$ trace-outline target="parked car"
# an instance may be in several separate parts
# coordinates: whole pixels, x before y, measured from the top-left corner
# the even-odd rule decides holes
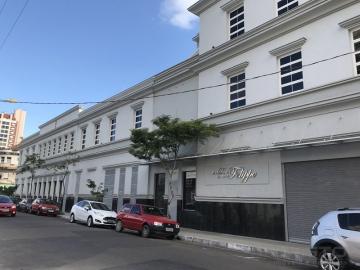
[[[60,210],[57,204],[57,203],[47,199],[43,199],[37,198],[39,199],[35,199],[32,204],[30,209],[30,213],[35,213],[38,215],[51,215],[56,217],[59,213]]]
[[[92,201],[85,200],[79,202],[72,207],[70,214],[70,222],[73,223],[75,222],[86,223],[89,228],[95,225],[110,226],[115,226],[116,220],[116,212],[108,208],[104,203]]]
[[[13,203],[13,202],[8,196],[0,195],[0,215],[3,215],[15,217],[16,215],[16,204]]]
[[[127,229],[137,231],[144,237],[148,237],[151,235],[161,235],[166,237],[169,239],[174,239],[180,230],[180,225],[174,220],[167,218],[159,208],[152,206],[143,205],[137,204],[125,204],[122,210],[118,213],[117,218],[116,226],[115,228],[117,232],[121,232],[123,229]]]
[[[22,212],[29,213],[31,208],[32,202],[33,200],[29,198],[27,199],[23,199],[19,202],[17,206],[17,210]]]
[[[320,269],[327,270],[329,269],[334,270],[341,270],[345,269],[350,265],[360,266],[360,209],[338,209],[340,210],[329,212],[318,220],[312,228],[311,249],[312,254],[317,257]]]

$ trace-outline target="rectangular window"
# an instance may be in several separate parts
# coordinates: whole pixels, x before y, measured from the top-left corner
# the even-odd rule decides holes
[[[85,149],[86,145],[86,132],[87,132],[86,128],[83,128],[81,131],[82,136],[81,139],[81,149]]]
[[[70,150],[73,150],[74,148],[74,132],[72,132],[70,136],[71,136],[70,139]]]
[[[46,156],[46,145],[48,144],[44,143],[43,146],[43,154],[42,152],[43,158]]]
[[[278,15],[281,15],[292,9],[297,7],[298,5],[298,0],[279,0],[277,6],[278,4]]]
[[[97,145],[100,143],[100,123],[96,123],[95,126],[95,139],[94,144]]]
[[[142,108],[140,109],[135,110],[135,129],[141,128],[142,126]]]
[[[116,118],[112,118],[111,120],[110,118],[110,142],[111,142],[115,141],[116,131]]]
[[[357,30],[352,33],[354,48],[355,56],[354,54],[355,60],[355,66],[357,75],[360,75],[360,29],[358,30]]]
[[[247,105],[246,104],[246,93],[245,88],[246,84],[245,77],[245,73],[241,73],[240,75],[234,76],[230,78],[230,109],[233,109]]]
[[[49,141],[48,144],[48,151],[47,156],[50,156],[51,152],[51,141]]]
[[[244,19],[244,6],[242,6],[233,11],[229,13],[230,21],[230,39],[232,39],[244,34],[245,30]]]
[[[280,59],[281,84],[282,94],[287,94],[298,91],[304,89],[303,77],[302,64],[302,55],[301,51],[287,56]]]
[[[360,232],[360,214],[358,213],[350,213],[348,214],[339,214],[338,217],[339,224],[341,229],[347,230]]]
[[[63,151],[66,152],[67,150],[68,139],[68,135],[64,135],[64,142]]]
[[[56,139],[54,139],[53,142],[53,150],[52,154],[55,155],[56,153]]]
[[[60,136],[58,139],[58,154],[62,153],[61,152],[62,146],[62,139]]]

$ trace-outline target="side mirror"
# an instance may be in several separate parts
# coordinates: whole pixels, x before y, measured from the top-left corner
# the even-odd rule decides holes
[[[85,209],[87,211],[91,210],[90,209],[90,207],[89,206],[85,206],[84,210]]]

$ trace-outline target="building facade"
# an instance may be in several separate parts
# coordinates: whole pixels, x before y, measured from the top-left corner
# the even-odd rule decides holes
[[[130,128],[153,128],[151,120],[157,116],[166,114],[183,119],[200,119],[207,123],[216,124],[220,130],[220,136],[202,144],[186,147],[178,167],[175,183],[177,206],[171,209],[183,226],[202,230],[287,241],[308,242],[313,223],[326,212],[338,208],[359,206],[360,169],[360,102],[360,2],[356,0],[272,0],[200,0],[188,10],[200,17],[200,33],[194,39],[198,44],[198,53],[185,61],[109,99],[118,101],[98,105],[83,111],[76,107],[40,127],[40,132],[22,142],[22,161],[26,154],[37,152],[50,162],[55,162],[65,157],[68,151],[75,151],[80,157],[80,162],[75,165],[66,182],[59,184],[58,176],[45,171],[38,174],[32,194],[28,194],[29,186],[26,175],[18,175],[16,180],[24,186],[23,195],[44,196],[55,194],[68,197],[68,205],[90,194],[85,185],[87,179],[104,182],[106,193],[104,201],[118,210],[122,203],[128,201],[147,203],[166,208],[169,178],[157,163],[147,164],[134,158],[128,153]],[[55,190],[61,185],[65,185],[65,195]]]
[[[14,185],[16,176],[16,170],[18,163],[19,153],[13,149],[17,145],[22,141],[23,137],[24,128],[26,113],[18,108],[13,114],[5,113],[0,113],[0,185]]]

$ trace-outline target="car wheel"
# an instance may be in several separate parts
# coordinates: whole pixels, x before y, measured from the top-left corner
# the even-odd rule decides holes
[[[87,223],[88,228],[89,227],[93,227],[93,220],[91,216],[89,218],[88,216]]]
[[[74,214],[72,213],[70,216],[70,220],[69,218],[70,223],[75,223],[76,222]]]
[[[121,232],[123,229],[122,221],[118,220],[116,223],[115,230],[117,232]]]
[[[145,224],[142,229],[141,234],[142,237],[147,238],[150,236],[150,229],[149,225]]]
[[[339,254],[339,252],[336,252],[336,249],[324,249],[320,254],[318,260],[318,264],[321,270],[327,270],[331,269],[332,270],[342,270],[346,269],[347,265],[347,261],[346,257],[342,254]]]

